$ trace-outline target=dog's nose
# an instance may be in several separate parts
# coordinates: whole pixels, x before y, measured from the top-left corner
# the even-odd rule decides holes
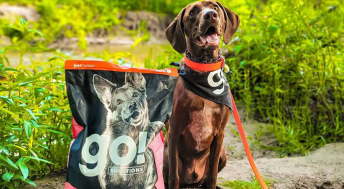
[[[210,9],[208,11],[207,9],[204,15],[204,18],[207,20],[214,20],[218,17],[218,13],[214,10]]]
[[[192,175],[193,180],[196,180],[198,178],[198,174],[195,172],[193,172]]]
[[[133,111],[132,118],[136,119],[139,115],[140,113],[137,111],[135,111],[134,113]]]
[[[130,111],[134,111],[135,110],[137,106],[136,107],[136,103],[129,105],[129,109]]]

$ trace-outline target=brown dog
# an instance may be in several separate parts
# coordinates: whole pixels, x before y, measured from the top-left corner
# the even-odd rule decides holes
[[[165,143],[164,160],[164,167],[163,167],[165,186],[170,189],[185,188],[216,188],[217,174],[226,165],[226,154],[223,146],[224,128],[229,120],[230,109],[225,105],[214,102],[198,95],[186,88],[185,78],[179,77],[174,91],[172,116],[169,121],[169,125],[168,138]],[[199,62],[203,64],[218,62],[221,58],[219,47],[219,42],[222,35],[225,43],[227,44],[239,25],[239,20],[238,16],[217,2],[211,1],[200,1],[191,4],[184,8],[180,13],[168,27],[166,31],[167,38],[175,49],[181,53],[185,53],[187,58],[194,62]],[[192,68],[185,66],[187,74]]]

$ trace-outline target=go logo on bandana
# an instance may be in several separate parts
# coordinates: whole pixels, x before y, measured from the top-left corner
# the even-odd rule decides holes
[[[227,81],[225,79],[223,73],[221,69],[218,70],[214,71],[209,73],[208,78],[207,76],[207,81],[210,86],[213,87],[213,88],[223,86],[219,89],[216,89],[212,91],[214,94],[219,95],[223,93],[225,89],[224,83]]]

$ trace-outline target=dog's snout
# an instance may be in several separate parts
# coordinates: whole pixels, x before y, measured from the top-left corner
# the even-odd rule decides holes
[[[137,111],[135,111],[134,113],[133,111],[132,117],[135,119],[141,114]]]
[[[207,9],[206,11],[205,9],[204,16],[204,17],[206,20],[213,21],[216,19],[217,19],[218,15],[218,14],[215,10],[211,9]]]

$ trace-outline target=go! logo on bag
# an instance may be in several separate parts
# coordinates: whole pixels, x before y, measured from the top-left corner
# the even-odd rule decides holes
[[[109,141],[113,138],[106,135],[92,134],[86,138],[81,152],[81,157],[84,162],[88,164],[94,164],[90,168],[86,165],[79,163],[79,167],[82,174],[88,177],[98,176],[101,170],[104,170],[110,158],[112,163],[119,167],[126,166],[130,165],[134,160],[136,158],[135,162],[137,165],[145,163],[145,158],[144,154],[146,147],[147,132],[139,132],[139,143],[137,148],[135,141],[129,136],[125,135],[120,136],[116,138],[109,144]],[[127,146],[127,154],[119,154],[118,151],[119,147],[123,144]],[[94,153],[90,152],[92,144],[98,144],[98,151]]]

